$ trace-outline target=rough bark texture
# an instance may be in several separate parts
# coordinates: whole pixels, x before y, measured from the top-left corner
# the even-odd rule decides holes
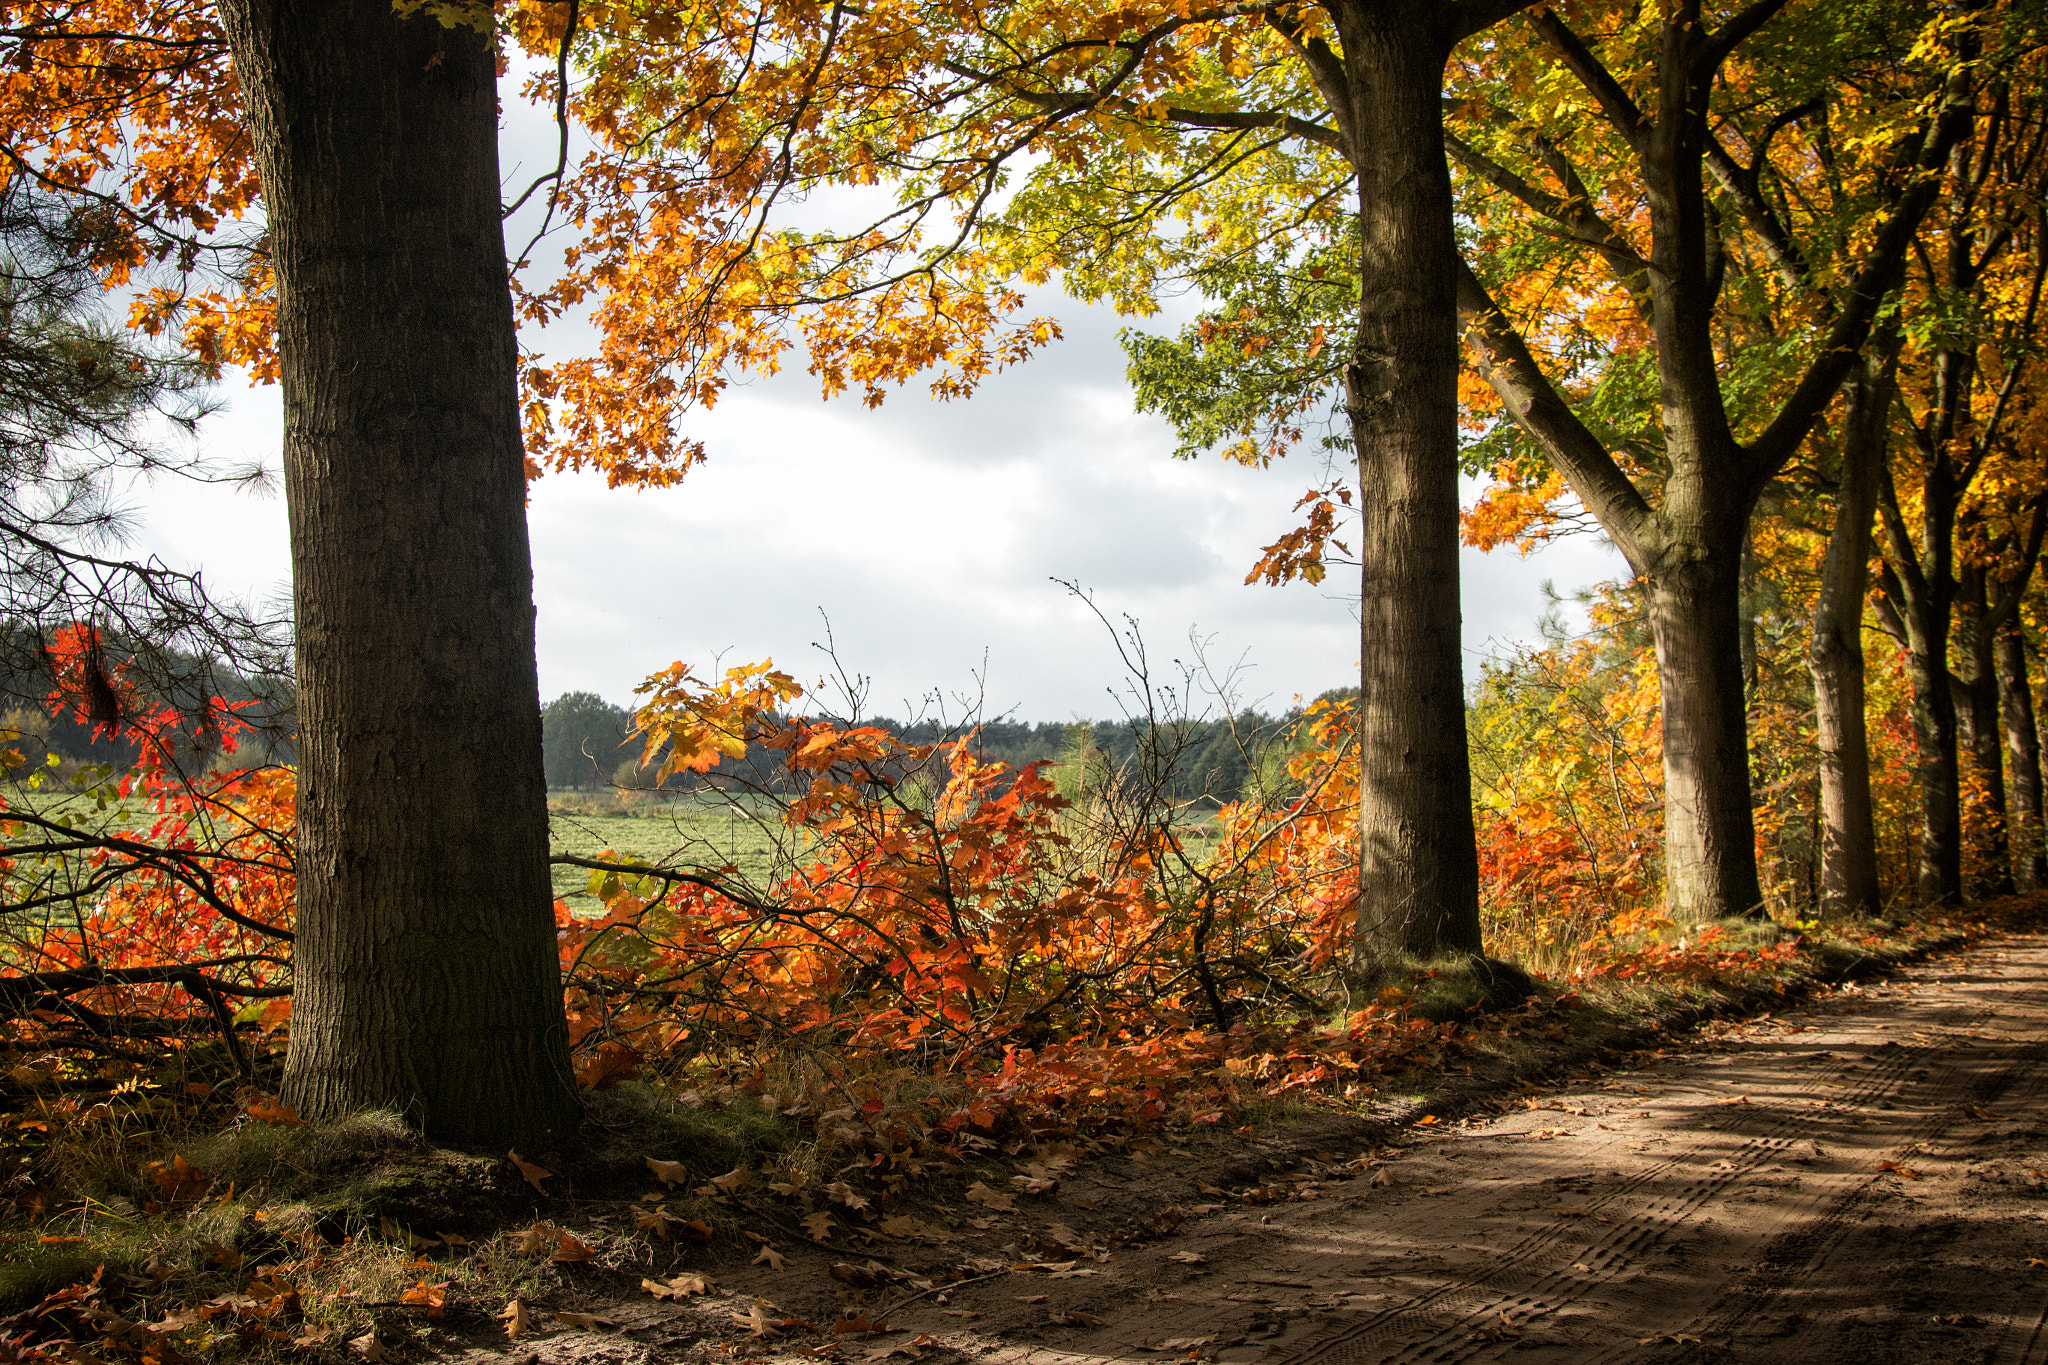
[[[1985,569],[1972,565],[1962,575],[1954,625],[1955,667],[1950,683],[1956,694],[1959,753],[1967,755],[1972,777],[1970,806],[1973,816],[1965,833],[1974,834],[1977,871],[1971,891],[1979,897],[2010,895],[2014,889],[2008,836],[2003,733],[1993,651],[1995,631]]]
[[[1666,841],[1666,897],[1673,914],[1688,920],[1757,911],[1763,902],[1755,862],[1739,620],[1739,548],[1724,546],[1721,554],[1703,554],[1687,566],[1669,568],[1653,577],[1649,586],[1650,617],[1655,637],[1662,699]]]
[[[1851,376],[1842,442],[1842,462],[1834,520],[1813,613],[1807,663],[1814,685],[1819,754],[1821,843],[1818,897],[1823,914],[1875,914],[1881,906],[1869,767],[1862,628],[1874,515],[1887,441],[1893,381],[1890,365],[1867,359]]]
[[[2015,878],[2021,891],[2048,890],[2048,846],[2044,840],[2043,786],[2040,745],[2024,639],[2016,624],[1999,631],[1996,642],[1997,667],[2010,778],[2010,809]]]
[[[1905,556],[1885,561],[1881,593],[1873,600],[1894,635],[1906,641],[1907,669],[1911,690],[1909,705],[1918,756],[1916,775],[1921,805],[1916,878],[1920,901],[1927,905],[1958,905],[1962,898],[1960,794],[1954,697],[1948,683],[1945,649],[1950,613],[1941,575],[1927,575],[1915,589],[1905,585],[1919,574],[1915,560]],[[1891,536],[1896,556],[1898,536]]]
[[[1479,952],[1478,875],[1464,716],[1458,550],[1456,255],[1451,190],[1442,137],[1442,74],[1455,36],[1444,6],[1384,1],[1337,6],[1358,184],[1362,298],[1354,357],[1346,373],[1347,402],[1360,466],[1361,650],[1361,951],[1367,956]]]
[[[277,283],[298,650],[299,780],[296,1002],[284,1093],[307,1116],[392,1107],[441,1140],[497,1146],[544,1141],[575,1124],[551,909],[530,566],[516,397],[514,328],[500,231],[494,57],[482,33],[393,15],[390,0],[224,0],[222,8],[257,150]]]

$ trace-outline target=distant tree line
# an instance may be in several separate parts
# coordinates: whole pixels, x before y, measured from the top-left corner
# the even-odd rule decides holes
[[[972,750],[979,758],[1019,768],[1038,761],[1093,768],[1126,781],[1145,780],[1154,769],[1163,789],[1171,798],[1212,807],[1243,798],[1262,764],[1269,780],[1281,780],[1298,710],[1274,717],[1248,708],[1232,718],[1052,722],[990,721],[973,728]],[[588,691],[563,693],[543,708],[543,744],[548,786],[555,789],[650,788],[655,783],[642,777],[639,743],[628,739],[632,712]],[[724,763],[707,775],[711,786],[741,780],[773,789],[786,780],[772,755],[750,751],[744,761]],[[864,721],[914,744],[938,743],[959,737],[962,727],[932,720],[905,722],[884,716]],[[690,790],[708,779],[684,773],[662,784],[667,790]],[[1324,693],[1325,699],[1356,696],[1356,687]]]

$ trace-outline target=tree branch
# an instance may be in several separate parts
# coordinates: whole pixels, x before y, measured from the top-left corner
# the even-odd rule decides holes
[[[1458,310],[1474,365],[1493,388],[1514,420],[1543,447],[1582,502],[1590,509],[1638,574],[1648,573],[1661,545],[1655,512],[1592,431],[1584,425],[1544,375],[1520,335],[1505,318],[1467,262],[1459,258]]]

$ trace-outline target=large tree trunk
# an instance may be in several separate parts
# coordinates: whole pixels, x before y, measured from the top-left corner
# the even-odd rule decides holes
[[[2043,787],[2040,744],[2023,635],[2016,623],[1998,631],[1996,642],[1997,667],[2010,776],[2010,808],[2015,876],[2020,889],[2031,892],[2048,888],[2048,844],[2044,844]]]
[[[1978,798],[1964,834],[1975,824],[1975,854],[1979,869],[1972,890],[1978,896],[2010,895],[2014,888],[2007,825],[2003,732],[1998,684],[1995,672],[1987,577],[1983,567],[1972,565],[1960,577],[1954,633],[1956,668],[1950,680],[1956,695],[1959,753],[1967,754]]]
[[[1651,578],[1649,597],[1661,688],[1665,786],[1666,899],[1673,916],[1686,921],[1761,912],[1762,898],[1756,867],[1739,620],[1740,527],[1726,541],[1662,569]]]
[[[500,225],[494,54],[484,34],[424,17],[394,18],[390,0],[223,0],[224,17],[254,136],[276,277],[298,653],[299,777],[296,999],[284,1094],[308,1117],[391,1107],[442,1140],[498,1146],[545,1141],[576,1123],[552,920],[531,579],[516,395],[514,330]]]
[[[1347,400],[1360,470],[1361,660],[1360,950],[1367,957],[1479,952],[1478,877],[1464,713],[1459,594],[1456,257],[1451,190],[1441,125],[1441,81],[1452,40],[1444,6],[1384,0],[1338,6],[1358,180],[1362,297],[1354,358],[1346,373]]]
[[[1873,524],[1887,442],[1893,376],[1890,366],[1867,357],[1851,374],[1843,432],[1842,465],[1833,525],[1814,608],[1808,663],[1815,690],[1820,772],[1821,859],[1819,901],[1823,914],[1875,914],[1881,905],[1869,768],[1862,627]]]

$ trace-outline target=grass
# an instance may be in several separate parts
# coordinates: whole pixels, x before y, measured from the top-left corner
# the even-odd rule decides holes
[[[719,866],[731,862],[747,879],[764,884],[776,867],[776,814],[771,807],[694,793],[612,792],[593,794],[550,793],[550,852],[595,857],[608,851],[641,860]],[[566,899],[573,910],[596,911],[599,902],[590,889],[590,871],[558,864],[552,869],[555,896]]]

